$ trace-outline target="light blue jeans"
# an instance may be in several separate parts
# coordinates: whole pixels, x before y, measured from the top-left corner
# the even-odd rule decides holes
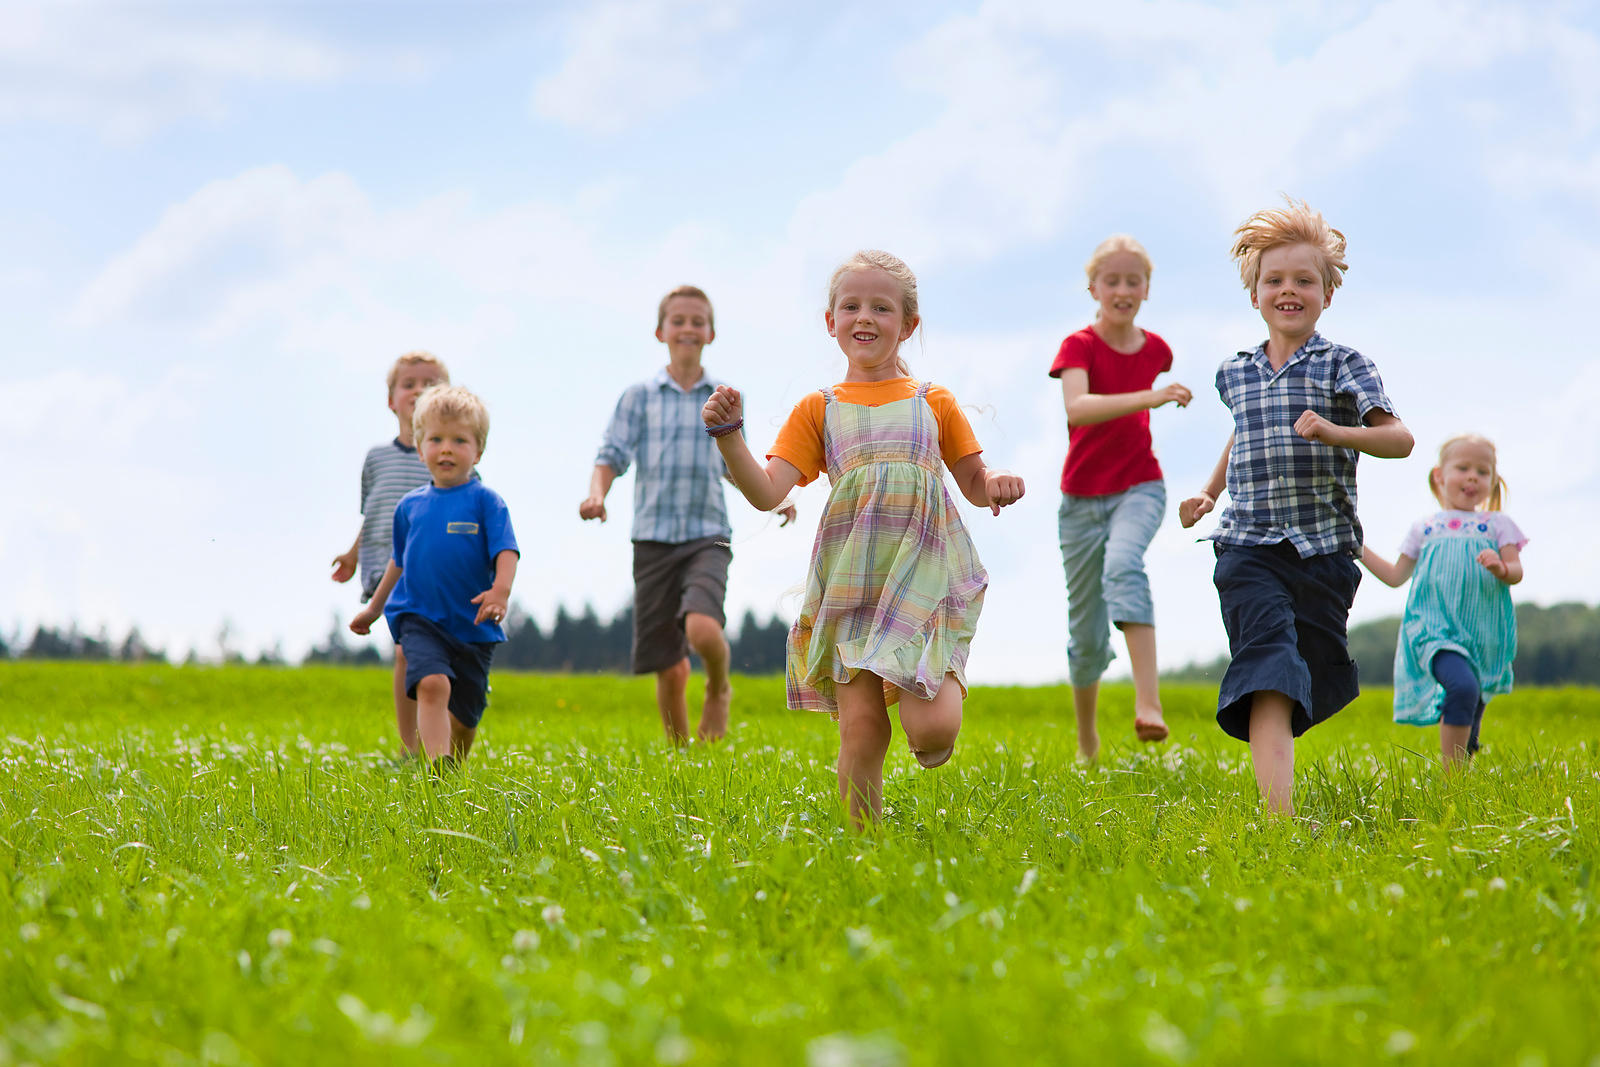
[[[1153,604],[1143,557],[1162,520],[1166,502],[1165,484],[1160,479],[1139,483],[1120,493],[1098,496],[1063,495],[1058,515],[1059,535],[1068,592],[1068,652],[1069,680],[1075,688],[1097,683],[1114,656],[1110,641],[1111,624],[1154,624]]]

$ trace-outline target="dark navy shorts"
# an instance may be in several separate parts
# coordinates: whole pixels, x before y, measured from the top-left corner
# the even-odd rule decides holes
[[[482,718],[487,702],[489,669],[496,643],[462,642],[419,615],[407,613],[400,616],[397,622],[396,642],[404,648],[406,663],[405,683],[407,696],[415,700],[418,683],[425,677],[438,674],[446,676],[452,683],[447,709],[466,728],[475,728]]]
[[[1347,651],[1347,619],[1361,575],[1358,565],[1347,555],[1336,553],[1302,558],[1288,541],[1265,546],[1216,545],[1215,583],[1232,656],[1219,692],[1217,720],[1228,735],[1248,742],[1252,695],[1269,689],[1283,693],[1293,701],[1292,732],[1297,737],[1340,710],[1359,694],[1357,667]]]

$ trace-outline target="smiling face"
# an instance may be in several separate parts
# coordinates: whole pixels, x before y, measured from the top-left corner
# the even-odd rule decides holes
[[[1452,443],[1442,456],[1440,466],[1433,469],[1430,477],[1435,496],[1446,509],[1469,511],[1475,510],[1488,499],[1496,481],[1496,462],[1493,448],[1483,442],[1468,439]]]
[[[920,321],[917,317],[905,318],[902,283],[881,268],[851,270],[840,278],[833,306],[824,314],[827,327],[849,362],[847,380],[877,381],[902,376],[897,353],[900,343],[911,336]]]
[[[417,442],[421,457],[432,477],[433,484],[439,488],[452,488],[468,481],[481,454],[476,429],[469,420],[461,418],[432,418],[424,422],[422,434]]]
[[[704,300],[690,296],[674,296],[668,300],[656,333],[657,340],[667,343],[672,360],[679,362],[698,360],[705,345],[710,343],[714,338],[710,305]]]
[[[1261,255],[1259,280],[1252,294],[1252,305],[1259,309],[1274,338],[1295,342],[1295,347],[1313,334],[1321,313],[1331,303],[1332,289],[1323,281],[1321,257],[1311,244],[1299,243],[1271,248]]]
[[[1106,257],[1097,269],[1088,289],[1099,305],[1099,321],[1104,325],[1116,328],[1125,328],[1131,325],[1143,302],[1148,296],[1149,280],[1143,260],[1136,253],[1129,251],[1117,251]]]

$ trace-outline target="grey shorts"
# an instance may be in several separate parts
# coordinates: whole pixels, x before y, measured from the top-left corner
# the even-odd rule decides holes
[[[634,541],[633,567],[635,589],[631,662],[634,673],[652,673],[671,668],[689,655],[689,648],[685,631],[685,616],[691,612],[708,616],[725,628],[724,603],[731,549],[721,538],[710,537],[682,543]]]

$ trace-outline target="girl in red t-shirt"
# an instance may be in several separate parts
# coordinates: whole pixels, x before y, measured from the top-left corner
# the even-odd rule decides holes
[[[1069,429],[1069,447],[1063,471],[1059,529],[1068,590],[1069,620],[1069,678],[1073,688],[1080,758],[1091,762],[1100,750],[1096,714],[1099,679],[1114,656],[1108,635],[1111,624],[1124,631],[1135,688],[1135,730],[1141,741],[1160,741],[1169,736],[1159,699],[1153,605],[1142,558],[1161,521],[1166,499],[1161,470],[1152,449],[1148,411],[1170,402],[1186,407],[1193,394],[1178,382],[1153,389],[1154,378],[1172,368],[1171,351],[1161,338],[1133,322],[1148,292],[1151,264],[1143,247],[1131,237],[1115,234],[1096,247],[1086,266],[1090,293],[1099,305],[1095,322],[1065,339],[1048,373],[1061,381]]]

